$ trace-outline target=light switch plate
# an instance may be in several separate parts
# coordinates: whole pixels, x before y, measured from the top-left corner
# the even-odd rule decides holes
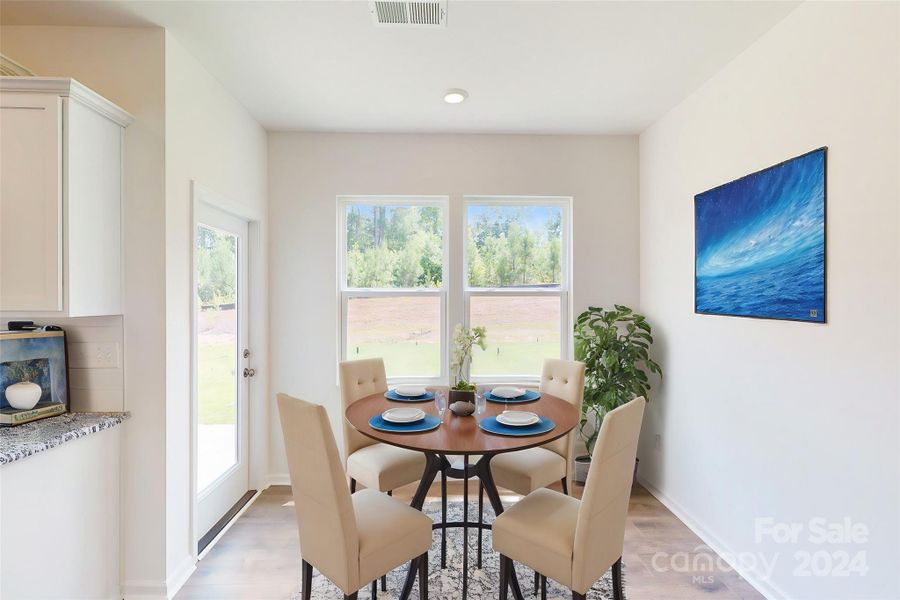
[[[119,344],[116,342],[81,342],[69,344],[69,365],[73,368],[119,368]]]

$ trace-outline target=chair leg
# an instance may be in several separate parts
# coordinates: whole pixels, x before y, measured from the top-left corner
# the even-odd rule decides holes
[[[534,594],[536,597],[539,591],[540,575],[540,574],[536,571],[534,571],[534,582],[533,586]]]
[[[500,557],[500,580],[499,584],[500,588],[499,600],[508,600],[508,595],[510,576],[509,572],[511,560],[501,554]]]
[[[357,484],[356,480],[352,477],[350,480],[350,488],[351,494],[355,493]]]
[[[477,569],[482,569],[482,536],[483,530],[481,526],[483,523],[483,511],[484,489],[483,483],[479,478],[478,514],[479,524],[478,537]]]
[[[376,600],[377,598],[377,579],[371,582],[371,596],[372,600]]]
[[[572,599],[575,600],[586,600],[586,595],[584,594],[580,594],[574,591],[572,591]]]
[[[381,587],[382,591],[387,591],[386,582],[386,575],[383,575],[381,578]]]
[[[418,573],[419,585],[419,600],[428,600],[428,568],[429,564],[428,555],[428,551],[419,557]]]
[[[547,600],[547,581],[546,576],[542,575],[541,576],[541,600]]]
[[[468,488],[469,478],[468,459],[468,455],[463,455],[463,528],[463,558],[462,581],[462,591],[461,596],[463,599],[467,598],[468,578],[468,525],[469,521],[468,510],[469,503]]]
[[[566,477],[561,478],[561,483],[562,489],[564,494],[569,495],[568,486]]]
[[[313,574],[312,571],[312,565],[306,561],[302,559],[302,594],[301,596],[302,600],[311,600],[311,586]]]
[[[392,490],[388,490],[387,493],[387,494],[389,497],[392,496]]]
[[[446,533],[447,511],[447,480],[446,473],[443,469],[441,472],[441,512],[442,518],[441,522],[443,526],[441,532],[441,567],[442,569],[446,568],[446,552],[447,546]]]
[[[612,565],[612,576],[613,594],[614,600],[624,600],[624,594],[622,576],[622,561],[621,557]]]

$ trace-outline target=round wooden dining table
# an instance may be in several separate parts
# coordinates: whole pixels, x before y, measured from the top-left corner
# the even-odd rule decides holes
[[[463,456],[464,469],[464,519],[461,525],[467,530],[469,526],[482,529],[491,527],[482,523],[469,523],[468,518],[468,457],[480,456],[471,470],[479,479],[496,515],[503,513],[503,506],[490,470],[491,459],[498,454],[540,446],[566,435],[579,423],[580,415],[576,407],[561,398],[544,393],[535,401],[524,403],[507,403],[487,401],[484,414],[477,416],[457,416],[448,409],[444,413],[443,422],[437,429],[419,433],[393,433],[373,429],[369,424],[370,419],[388,409],[406,405],[418,407],[430,414],[438,415],[434,400],[413,403],[393,401],[378,393],[363,398],[353,403],[345,413],[346,420],[359,432],[380,442],[422,452],[426,458],[426,467],[411,503],[412,507],[421,510],[428,491],[438,473],[445,473],[453,468],[447,456]],[[493,434],[482,430],[479,425],[479,418],[497,415],[507,409],[532,411],[555,422],[555,428],[546,433],[532,436],[510,436]],[[415,578],[415,570],[411,566],[399,600],[408,600]],[[510,584],[514,597],[519,600],[524,598],[514,573]],[[468,553],[464,551],[462,599],[466,598],[467,567]],[[443,391],[448,397],[447,388],[428,388],[430,392]],[[446,503],[446,490],[442,489],[442,501]],[[445,523],[435,527],[449,526]]]

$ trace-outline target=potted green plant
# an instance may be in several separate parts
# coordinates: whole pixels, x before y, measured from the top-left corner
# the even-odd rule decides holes
[[[661,367],[649,357],[649,349],[653,342],[651,327],[644,316],[625,306],[615,305],[613,309],[591,307],[579,315],[574,326],[574,341],[576,358],[586,364],[584,397],[579,428],[580,435],[586,446],[587,455],[576,457],[575,480],[583,483],[586,479],[590,461],[605,414],[639,396],[649,399],[650,382],[648,372],[661,376]]]
[[[466,366],[470,363],[473,346],[477,345],[481,348],[485,349],[486,328],[482,327],[474,327],[470,330],[457,323],[454,329],[453,336],[453,346],[451,356],[451,369],[454,373],[454,383],[451,388],[449,401],[451,406],[451,410],[458,414],[462,413],[469,414],[474,411],[474,403],[475,385],[470,383],[463,378]],[[460,407],[456,411],[452,407],[457,402],[461,402],[471,404],[471,411],[467,411],[468,407]]]

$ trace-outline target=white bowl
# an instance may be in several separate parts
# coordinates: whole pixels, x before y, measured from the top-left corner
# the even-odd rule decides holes
[[[421,409],[415,408],[405,408],[394,408],[386,411],[381,415],[385,421],[396,423],[411,423],[421,420],[425,417],[425,413]]]
[[[394,388],[395,393],[401,396],[408,397],[415,397],[423,395],[426,393],[426,389],[422,386],[416,385],[399,385]]]
[[[508,399],[512,399],[517,398],[525,394],[527,391],[521,388],[507,386],[494,387],[491,394],[497,397]]]
[[[532,425],[539,422],[540,420],[539,416],[532,412],[522,411],[505,411],[497,416],[497,421],[504,425],[513,426],[525,426]]]

